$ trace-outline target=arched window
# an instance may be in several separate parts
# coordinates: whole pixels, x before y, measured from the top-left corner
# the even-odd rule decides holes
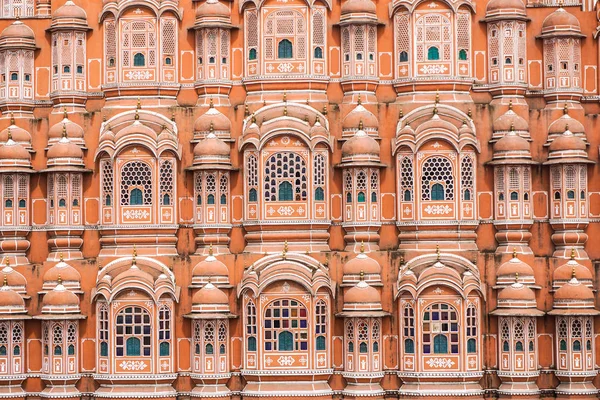
[[[304,333],[308,326],[308,316],[307,309],[300,303],[296,300],[283,299],[272,302],[265,310],[263,326],[264,328],[264,351],[304,351],[308,350],[308,336]]]
[[[510,199],[514,201],[518,200],[519,198],[518,192],[511,192],[510,195]]]
[[[314,52],[314,58],[317,59],[322,59],[323,57],[323,49],[320,47],[315,47]]]
[[[421,192],[422,200],[454,200],[454,180],[452,163],[446,157],[430,157],[422,164],[421,187]]]
[[[324,199],[324,192],[323,188],[319,187],[315,189],[315,201],[323,201]]]
[[[316,350],[321,351],[326,349],[326,336],[327,312],[327,308],[326,304],[323,300],[319,300],[315,307],[315,334],[317,335],[316,340]]]
[[[441,334],[439,334],[434,336],[434,354],[447,354],[448,352],[448,340],[446,336]]]
[[[523,351],[523,343],[521,341],[517,341],[515,344],[515,351]]]
[[[205,354],[208,355],[213,355],[214,353],[214,348],[213,344],[209,343],[210,344],[206,344],[205,349]]]
[[[414,346],[415,326],[414,309],[408,304],[404,307],[403,312],[402,320],[403,326],[403,330],[402,332],[405,339],[404,344],[405,353],[410,354],[414,354]]]
[[[293,335],[291,332],[287,331],[283,331],[279,333],[278,342],[278,350],[281,351],[293,351],[294,349],[294,344]]]
[[[293,49],[291,41],[287,39],[282,39],[278,44],[278,58],[281,59],[288,59],[293,58]]]
[[[252,202],[256,202],[257,200],[257,193],[256,189],[253,188],[249,190],[249,201]]]
[[[249,337],[247,343],[248,351],[255,351],[257,350],[256,339],[255,337]]]
[[[308,188],[308,177],[306,163],[300,154],[289,152],[280,152],[270,156],[265,164],[265,171],[264,196],[266,201],[303,201],[307,200]],[[288,184],[282,185],[283,181]]]
[[[210,205],[214,205],[215,203],[215,198],[214,194],[209,194],[207,197],[207,204]]]
[[[436,303],[427,307],[423,313],[422,326],[422,345],[424,354],[458,354],[459,350],[459,338],[458,313],[454,307],[445,303]]]
[[[253,48],[249,50],[249,55],[248,53],[249,60],[256,60],[257,58],[257,50]]]
[[[130,200],[129,205],[142,205],[143,203],[143,196],[142,192],[139,188],[135,188],[131,190],[130,195]],[[59,201],[59,205],[60,207],[60,203]]]
[[[438,47],[434,46],[432,46],[428,48],[427,53],[427,60],[432,61],[439,60],[440,58],[439,50]]]
[[[144,309],[140,307],[135,307],[131,306],[123,309],[117,314],[115,327],[116,333],[116,355],[120,357],[123,356],[151,356],[151,325],[149,313]]]
[[[407,354],[414,354],[414,341],[411,339],[405,339],[404,344],[404,352]]]
[[[256,308],[253,302],[249,301],[246,306],[246,322],[245,326],[247,338],[247,351],[257,351],[257,343],[256,339],[257,329],[257,325]]]
[[[406,51],[401,51],[399,57],[399,61],[402,62],[408,62],[409,58],[408,56],[408,52]]]
[[[445,200],[445,193],[444,188],[442,184],[436,183],[437,184],[432,185],[431,192],[431,199],[434,200],[441,200],[439,201]]]
[[[460,49],[458,53],[458,59],[461,60],[467,60],[467,51],[464,49]]]
[[[357,196],[357,202],[360,203],[364,203],[365,201],[365,193],[363,192],[359,192]]]
[[[317,351],[321,351],[326,349],[326,344],[325,346],[326,341],[325,336],[317,336],[316,341],[316,349]]]
[[[145,67],[146,64],[145,59],[145,55],[142,53],[136,53],[134,56],[134,66],[137,67]]]
[[[279,184],[278,193],[278,201],[293,201],[293,191],[292,186],[289,182],[285,181],[284,181]]]

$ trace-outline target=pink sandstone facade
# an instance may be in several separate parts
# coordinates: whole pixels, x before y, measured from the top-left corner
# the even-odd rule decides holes
[[[595,304],[600,251],[599,83],[600,73],[599,20],[592,0],[232,0],[0,0],[0,337],[0,399],[165,400],[218,399],[390,399],[425,398],[524,399],[549,398],[590,400],[598,398],[599,312]]]

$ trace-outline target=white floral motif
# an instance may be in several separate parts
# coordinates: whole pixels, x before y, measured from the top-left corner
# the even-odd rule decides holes
[[[151,73],[148,71],[129,71],[126,75],[127,78],[131,80],[146,80],[151,78]]]
[[[123,370],[130,371],[137,371],[144,370],[147,366],[147,364],[143,361],[125,361],[121,362],[120,366]]]
[[[282,206],[276,211],[281,215],[286,216],[288,216],[292,215],[294,211],[293,207],[289,206],[286,207]]]
[[[429,214],[437,215],[444,214],[448,214],[452,212],[452,207],[451,207],[447,205],[434,205],[436,206],[429,205],[423,210],[425,211]]]
[[[445,66],[443,65],[426,65],[421,67],[420,72],[424,74],[437,74],[444,73],[449,69]]]
[[[288,73],[293,71],[294,67],[292,64],[288,63],[280,63],[277,68],[279,71],[280,72]]]
[[[294,363],[294,358],[291,356],[283,356],[279,357],[277,361],[278,361],[279,365],[284,366],[292,366]]]
[[[128,210],[123,213],[124,217],[129,220],[130,219],[145,219],[149,216],[149,212],[145,210]]]
[[[455,362],[450,359],[440,358],[431,358],[426,362],[430,367],[435,368],[450,368],[454,366]]]

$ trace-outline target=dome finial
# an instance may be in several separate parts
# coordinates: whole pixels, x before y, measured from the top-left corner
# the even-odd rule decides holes
[[[364,270],[361,270],[360,273],[360,281],[364,281],[364,277],[365,273],[364,275]]]
[[[517,254],[516,247],[513,247],[513,252],[512,254],[513,258],[517,258]]]
[[[137,251],[135,243],[133,246],[132,259],[132,267],[136,266],[136,263]]]
[[[248,109],[248,105],[246,102],[244,106],[245,107],[244,109],[244,113],[246,117],[250,115],[249,108]]]
[[[510,100],[509,101],[508,109],[512,111],[513,107],[513,104],[512,99]]]
[[[209,246],[209,256],[213,256],[213,245],[212,242]]]
[[[283,101],[284,103],[287,102],[287,94],[285,90],[284,89],[283,96]]]
[[[362,119],[359,121],[359,124],[358,129],[362,131],[364,127]]]
[[[134,117],[135,121],[139,121],[139,111],[138,113],[139,109],[137,108],[136,107],[135,115]]]
[[[214,125],[212,121],[211,122],[209,128],[209,132],[212,133],[214,132]]]
[[[284,116],[287,116],[288,114],[287,110],[287,106],[288,105],[284,106],[283,113]]]
[[[175,108],[173,108],[171,117],[171,121],[174,122],[175,122]]]
[[[4,274],[3,283],[3,287],[7,287],[8,285],[7,278],[6,274]]]
[[[572,268],[572,279],[576,279],[576,270],[574,266]]]
[[[514,132],[515,130],[514,123],[511,123],[510,130],[510,132]]]
[[[519,281],[519,273],[517,272],[515,272],[515,283],[518,283]]]
[[[65,138],[67,137],[67,134],[66,125],[67,124],[63,123],[62,133],[62,137]]]
[[[7,138],[8,140],[12,140],[12,137],[11,128],[9,125],[7,132]]]
[[[138,95],[136,108],[139,110],[141,110],[142,106],[141,108],[141,100],[139,96]]]
[[[433,112],[433,116],[436,116],[438,113],[437,105],[435,106],[434,107]]]
[[[361,241],[360,252],[360,253],[364,253],[365,251],[364,241]]]
[[[315,124],[319,123],[320,125],[320,119],[317,115],[315,119]]]
[[[68,119],[68,115],[67,108],[66,105],[63,109],[63,117],[64,119]]]
[[[360,93],[358,94],[357,105],[361,105],[362,104],[361,97]]]
[[[399,119],[403,119],[404,116],[403,111],[403,110],[400,106],[399,115]]]
[[[439,89],[436,89],[435,103],[436,105],[439,104],[440,100],[439,91]]]
[[[472,112],[471,108],[469,108],[467,114],[470,120],[471,118],[472,120]]]
[[[59,272],[57,279],[57,283],[58,285],[62,285],[62,278]]]
[[[437,261],[440,261],[441,258],[441,254],[439,244],[436,244],[436,249]]]
[[[285,261],[288,250],[288,243],[287,238],[284,242],[284,247],[282,253],[282,257]]]
[[[563,113],[564,115],[568,115],[568,103],[565,103],[563,109]]]
[[[10,125],[15,125],[15,121],[14,114],[15,113],[11,112],[10,117]]]
[[[571,251],[570,258],[571,260],[575,260],[576,252],[575,253],[575,248],[572,248]]]
[[[61,251],[59,254],[59,260],[60,262],[64,262],[63,254]]]
[[[324,105],[323,108],[322,114],[326,116],[328,112],[327,109],[327,105]]]
[[[256,118],[255,114],[252,114],[251,121],[254,125],[256,122]]]
[[[210,97],[209,106],[209,108],[214,108],[214,104],[213,99],[214,98]]]

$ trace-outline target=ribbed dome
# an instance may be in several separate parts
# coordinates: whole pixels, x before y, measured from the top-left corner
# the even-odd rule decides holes
[[[84,137],[84,131],[82,127],[76,123],[72,121],[67,118],[65,118],[59,122],[55,124],[49,129],[48,134],[49,139],[59,139],[63,136],[63,132],[66,131],[66,134],[69,139],[80,139]]]
[[[375,3],[370,0],[349,0],[342,4],[341,11],[341,15],[354,14],[371,14],[376,15],[376,7]]]
[[[206,136],[206,138],[197,143],[194,149],[194,157],[214,156],[229,157],[230,155],[230,149],[229,145],[220,139],[212,132]]]
[[[25,161],[29,163],[31,159],[29,152],[21,145],[17,143],[10,137],[4,145],[0,146],[0,162],[3,160],[18,160]]]
[[[135,120],[133,124],[129,125],[117,132],[115,136],[115,140],[119,140],[120,138],[125,137],[129,135],[138,135],[142,134],[150,137],[156,139],[158,135],[153,129],[143,124],[139,120]]]
[[[345,263],[343,267],[343,275],[359,275],[362,271],[365,275],[374,274],[381,274],[381,267],[379,263],[375,260],[369,257],[363,251],[354,258]]]
[[[216,0],[208,0],[201,5],[200,5],[196,11],[196,18],[216,17],[219,18],[230,18],[231,14],[230,8]]]
[[[72,142],[65,136],[50,147],[47,153],[47,157],[49,162],[54,159],[83,159],[83,152],[80,146],[77,145]]]
[[[196,120],[194,124],[194,132],[207,132],[211,131],[218,132],[225,132],[229,133],[231,130],[231,121],[223,114],[218,110],[214,108],[211,100],[211,104],[209,110],[198,118]]]
[[[25,312],[24,304],[25,306],[24,299],[18,293],[11,289],[7,282],[7,278],[5,276],[3,285],[0,291],[0,313],[11,312]]]
[[[133,258],[131,267],[124,271],[118,274],[112,281],[112,286],[115,287],[121,282],[130,280],[133,281],[143,282],[150,285],[154,286],[154,277],[149,273],[140,269],[136,264],[135,257]]]
[[[0,34],[0,41],[8,39],[15,39],[19,40],[26,39],[34,40],[35,36],[33,30],[26,25],[22,21],[17,20],[10,25],[6,28]]]
[[[504,302],[513,302],[517,303],[530,302],[536,302],[535,295],[533,290],[519,282],[516,282],[511,285],[501,290],[498,295],[498,300]]]
[[[67,0],[64,5],[58,8],[52,15],[53,20],[64,18],[73,19],[79,19],[87,21],[87,15],[84,9],[78,6],[71,0]]]
[[[376,140],[371,137],[365,133],[362,129],[361,129],[356,132],[354,136],[348,140],[343,144],[341,149],[342,153],[342,158],[347,157],[351,157],[359,155],[369,155],[374,156],[378,158],[380,153],[380,147]]]
[[[490,0],[487,5],[486,10],[486,17],[498,15],[504,15],[507,19],[511,16],[517,15],[522,16],[526,16],[526,8],[524,3],[520,0]]]
[[[367,131],[371,130],[375,131],[378,129],[379,123],[377,117],[372,113],[368,110],[359,102],[357,106],[345,116],[342,122],[342,129],[346,131],[348,130],[355,131],[358,129],[366,130]],[[362,124],[362,128],[358,127]]]
[[[518,278],[525,279],[534,277],[534,272],[531,266],[524,262],[519,259],[516,254],[513,254],[513,258],[501,264],[497,271],[498,280],[501,280],[501,278],[507,279],[513,282]]]
[[[586,145],[584,141],[579,137],[572,134],[572,132],[567,130],[562,135],[558,137],[550,144],[549,149],[550,152],[557,152],[574,150],[585,151],[586,149]]]
[[[30,133],[26,130],[15,125],[13,120],[10,126],[6,128],[0,132],[0,143],[7,143],[9,134],[15,142],[21,145],[26,148],[31,148],[31,143],[32,137]]]
[[[529,127],[527,121],[512,110],[512,106],[509,106],[509,110],[494,120],[492,125],[494,132],[505,132],[513,130],[516,131],[528,131]]]
[[[194,268],[192,272],[192,277],[228,277],[229,273],[228,269],[226,265],[211,254],[204,260],[198,263]]]
[[[560,7],[545,18],[542,24],[542,34],[555,33],[571,33],[580,34],[581,32],[580,24],[577,18],[565,10],[564,8]]]
[[[344,296],[344,304],[343,309],[344,311],[373,310],[381,310],[381,296],[378,290],[363,280],[360,280],[356,285],[348,290]]]
[[[7,258],[5,266],[2,270],[2,274],[7,281],[9,287],[13,288],[17,287],[18,288],[22,288],[24,289],[27,283],[26,280],[22,274],[12,268],[9,264]]]
[[[575,260],[574,255],[572,255],[572,258],[566,263],[558,267],[554,272],[553,277],[554,281],[568,281],[574,277],[581,282],[586,281],[592,282],[593,278],[591,271],[586,267],[582,265]]]
[[[548,128],[548,134],[553,136],[556,135],[560,135],[567,130],[576,134],[585,134],[585,129],[582,123],[576,119],[572,118],[568,113],[568,109],[565,104],[564,114],[559,118],[552,122]]]
[[[66,263],[61,259],[56,265],[51,268],[44,274],[43,278],[44,284],[47,282],[58,282],[60,279],[63,283],[68,282],[81,282],[81,274],[72,266]]]
[[[42,300],[42,312],[46,312],[50,313],[57,312],[79,312],[79,298],[72,292],[68,290],[63,286],[61,280],[53,290],[45,294]]]
[[[194,294],[192,301],[193,305],[229,305],[229,300],[227,295],[221,290],[209,282],[204,287]]]
[[[493,145],[493,150],[495,153],[516,152],[530,152],[530,146],[528,141],[513,132],[507,134],[499,140]]]
[[[554,299],[555,303],[583,302],[589,302],[593,305],[594,299],[594,295],[591,289],[584,285],[579,282],[577,278],[574,277],[568,282],[556,291],[554,295]]]

